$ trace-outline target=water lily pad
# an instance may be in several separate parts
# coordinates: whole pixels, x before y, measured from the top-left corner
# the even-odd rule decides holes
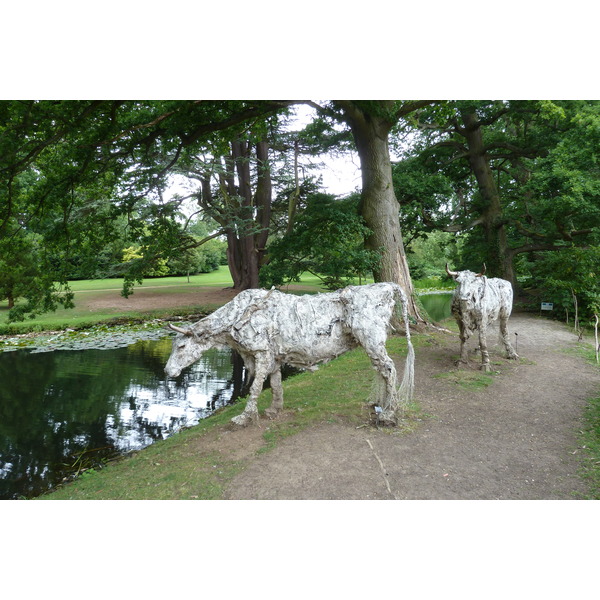
[[[83,331],[67,330],[59,332],[54,332],[43,335],[18,337],[0,340],[0,352],[14,351],[21,349],[28,349],[31,353],[47,352],[63,350],[114,349],[128,346],[142,340],[157,340],[172,334],[166,328],[163,322],[156,320],[149,322],[132,324],[109,326],[105,324],[97,325]]]

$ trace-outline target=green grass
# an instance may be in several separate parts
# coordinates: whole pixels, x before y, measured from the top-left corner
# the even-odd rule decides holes
[[[70,328],[77,329],[89,327],[101,323],[106,323],[128,320],[150,319],[170,316],[175,312],[182,315],[202,312],[216,308],[209,305],[186,309],[156,310],[143,312],[134,310],[126,311],[96,311],[92,312],[86,309],[66,309],[60,308],[55,312],[47,315],[43,315],[35,319],[22,322],[12,323],[7,323],[7,315],[0,310],[0,335],[13,335],[31,332],[62,330]]]
[[[40,498],[48,499],[220,499],[233,477],[247,466],[250,460],[231,460],[202,444],[202,437],[216,430],[223,431],[230,427],[230,419],[243,411],[245,401],[218,411],[195,427],[182,431],[163,441],[159,441],[127,458],[117,460],[99,471],[91,470],[76,480]],[[259,452],[269,451],[283,438],[293,435],[314,424],[326,422],[342,422],[362,425],[370,421],[365,402],[371,390],[375,375],[365,351],[359,349],[345,354],[312,373],[303,373],[284,381],[284,404],[287,418],[262,424],[264,444]],[[406,351],[406,338],[389,338],[388,349],[392,356],[404,355]],[[261,413],[271,402],[271,390],[264,390],[259,399]],[[418,413],[418,406],[408,408],[404,419],[408,425]],[[402,427],[390,431],[395,435],[403,431]]]
[[[141,287],[146,288],[150,288],[172,286],[208,286],[212,287],[219,286],[227,287],[232,285],[232,280],[227,266],[220,266],[218,270],[208,273],[195,275],[191,275],[188,282],[187,276],[153,278],[145,279]],[[119,290],[123,287],[123,279],[97,279],[95,280],[81,280],[70,282],[70,286],[73,291]]]
[[[123,279],[76,280],[69,284],[75,293],[75,308],[71,309],[58,308],[55,312],[42,315],[22,322],[8,323],[8,307],[6,301],[0,302],[0,334],[9,335],[34,331],[58,330],[69,328],[80,328],[115,319],[124,319],[155,318],[172,314],[174,310],[162,309],[148,311],[107,309],[91,311],[88,307],[88,303],[100,299],[107,299],[121,291],[123,283]],[[218,271],[206,274],[191,276],[189,284],[186,277],[170,277],[145,280],[142,286],[135,286],[133,299],[135,299],[135,290],[144,289],[157,290],[161,295],[170,294],[186,293],[194,289],[200,290],[207,287],[227,287],[232,285],[232,280],[227,267],[220,267]],[[202,309],[213,310],[217,306],[197,307],[190,306],[188,311],[178,308],[176,312],[184,314],[191,311],[202,312]]]
[[[582,462],[581,473],[583,477],[589,481],[591,490],[590,499],[600,499],[600,395],[589,400],[584,413],[585,421],[585,425],[580,434],[581,442],[581,447],[584,451],[582,455]]]
[[[588,399],[584,412],[584,426],[579,432],[579,453],[581,466],[580,475],[590,483],[590,494],[588,499],[600,500],[600,389],[598,395]],[[595,366],[600,374],[600,365],[596,362],[593,344],[579,344],[574,350],[567,350],[568,353],[574,353],[582,357]]]
[[[442,291],[447,290],[449,291],[455,289],[456,283],[451,279],[439,276],[432,276],[418,280],[414,280],[413,283],[415,290],[419,292],[428,291]]]
[[[453,383],[466,390],[478,390],[485,389],[492,384],[496,373],[492,372],[488,373],[457,369],[437,375],[435,377],[445,379]]]
[[[191,429],[183,431],[168,439],[154,444],[130,457],[111,463],[103,469],[87,471],[73,482],[58,488],[55,492],[39,497],[43,499],[59,500],[64,499],[116,499],[120,500],[135,499],[217,499],[222,497],[224,484],[230,480],[243,467],[242,463],[230,460],[223,460],[216,451],[197,452],[194,441],[199,432]]]

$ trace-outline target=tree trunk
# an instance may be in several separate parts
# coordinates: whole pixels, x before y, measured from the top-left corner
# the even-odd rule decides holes
[[[256,221],[259,229],[255,235],[255,244],[254,249],[257,256],[257,282],[258,280],[258,273],[264,262],[266,250],[266,246],[270,228],[272,200],[272,190],[271,175],[268,157],[268,142],[262,141],[257,144],[256,150],[257,164],[257,179],[255,199],[256,209]]]
[[[202,181],[202,198],[200,203],[222,227],[227,237],[227,258],[234,289],[241,290],[259,287],[259,271],[264,257],[271,216],[272,193],[271,176],[268,161],[268,143],[263,141],[256,143],[256,159],[257,168],[255,192],[253,194],[253,181],[250,161],[253,147],[245,141],[239,140],[231,143],[231,154],[223,160],[220,174],[221,206],[213,197],[208,176]]]
[[[486,265],[488,274],[505,278],[515,287],[515,276],[512,261],[512,254],[508,252],[508,244],[499,191],[497,186],[486,154],[481,127],[475,112],[468,111],[461,114],[465,128],[460,132],[464,135],[468,149],[468,159],[472,170],[476,178],[483,203],[481,224],[483,228],[487,247],[487,256]]]
[[[350,103],[342,104],[356,144],[361,166],[362,181],[361,214],[372,233],[365,241],[365,245],[369,249],[381,252],[380,266],[374,272],[375,282],[388,281],[400,284],[407,294],[409,305],[409,314],[418,321],[424,321],[414,300],[414,291],[402,239],[399,216],[399,205],[394,192],[388,140],[388,136],[392,123],[381,117],[367,114]]]
[[[298,163],[299,153],[299,144],[298,140],[295,140],[294,145],[294,174],[295,188],[288,200],[288,219],[287,223],[286,234],[290,234],[293,230],[300,193],[299,176],[299,167]]]

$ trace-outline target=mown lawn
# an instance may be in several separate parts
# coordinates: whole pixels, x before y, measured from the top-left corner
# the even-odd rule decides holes
[[[123,279],[75,280],[70,285],[75,294],[73,309],[58,308],[55,312],[40,315],[33,319],[28,319],[22,322],[8,323],[8,307],[6,301],[0,301],[0,334],[11,335],[33,331],[59,330],[69,328],[79,328],[93,325],[97,323],[117,319],[153,318],[172,314],[174,310],[167,308],[142,311],[133,308],[125,310],[116,308],[91,309],[95,301],[115,297],[119,298],[123,283]],[[136,286],[131,304],[135,305],[135,290],[154,290],[162,295],[181,294],[196,291],[200,293],[204,289],[225,288],[233,284],[227,267],[222,267],[213,273],[191,276],[189,283],[186,277],[170,277],[145,280],[142,286]]]
[[[71,309],[58,308],[55,312],[37,316],[35,319],[29,319],[23,322],[8,324],[8,305],[6,300],[0,301],[0,334],[78,327],[120,317],[140,317],[139,311],[134,309],[125,311],[101,310],[90,311],[89,304],[95,300],[109,295],[121,290],[123,285],[123,279],[100,279],[96,280],[81,280],[70,282],[70,286],[75,294],[75,307]],[[175,293],[188,292],[193,289],[221,287],[227,287],[232,285],[232,280],[228,268],[221,266],[219,270],[211,273],[191,276],[188,284],[187,277],[169,277],[144,280],[143,285],[135,288],[144,290],[155,289],[161,293]],[[151,312],[141,316],[151,316]],[[154,311],[158,314],[165,311]]]
[[[232,280],[227,266],[221,266],[218,270],[208,273],[189,276],[189,284],[187,276],[171,277],[151,278],[144,280],[142,287],[147,288],[157,287],[191,285],[196,286],[228,286],[232,285]],[[70,286],[75,292],[80,291],[108,290],[121,289],[123,285],[123,279],[98,279],[94,280],[81,280],[70,282]]]

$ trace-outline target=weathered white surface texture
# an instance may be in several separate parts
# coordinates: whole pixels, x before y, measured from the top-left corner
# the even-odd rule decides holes
[[[406,295],[398,284],[378,283],[361,286],[350,286],[336,292],[301,296],[257,289],[242,291],[231,301],[187,330],[172,328],[179,332],[173,342],[172,352],[165,368],[166,373],[172,377],[178,376],[182,369],[198,360],[204,351],[212,347],[227,346],[239,352],[254,379],[244,412],[232,420],[242,426],[258,419],[257,399],[267,375],[269,376],[274,400],[267,413],[272,415],[283,407],[283,394],[280,369],[283,364],[306,369],[310,369],[360,345],[364,348],[378,374],[377,397],[372,399],[383,408],[381,419],[394,424],[399,411],[412,399],[414,375],[414,352],[410,338]],[[404,320],[408,344],[408,352],[402,384],[398,390],[395,365],[387,353],[385,346],[391,319],[395,314]]]
[[[487,326],[499,319],[500,338],[505,347],[508,358],[517,360],[518,356],[510,344],[507,325],[512,310],[513,294],[511,283],[499,278],[488,278],[481,273],[477,274],[468,270],[457,272],[450,271],[446,265],[447,272],[459,284],[454,292],[451,309],[452,313],[458,324],[461,343],[461,355],[459,363],[468,363],[466,341],[475,330],[479,330],[479,342],[482,359],[481,369],[485,371],[491,371],[487,342]]]

